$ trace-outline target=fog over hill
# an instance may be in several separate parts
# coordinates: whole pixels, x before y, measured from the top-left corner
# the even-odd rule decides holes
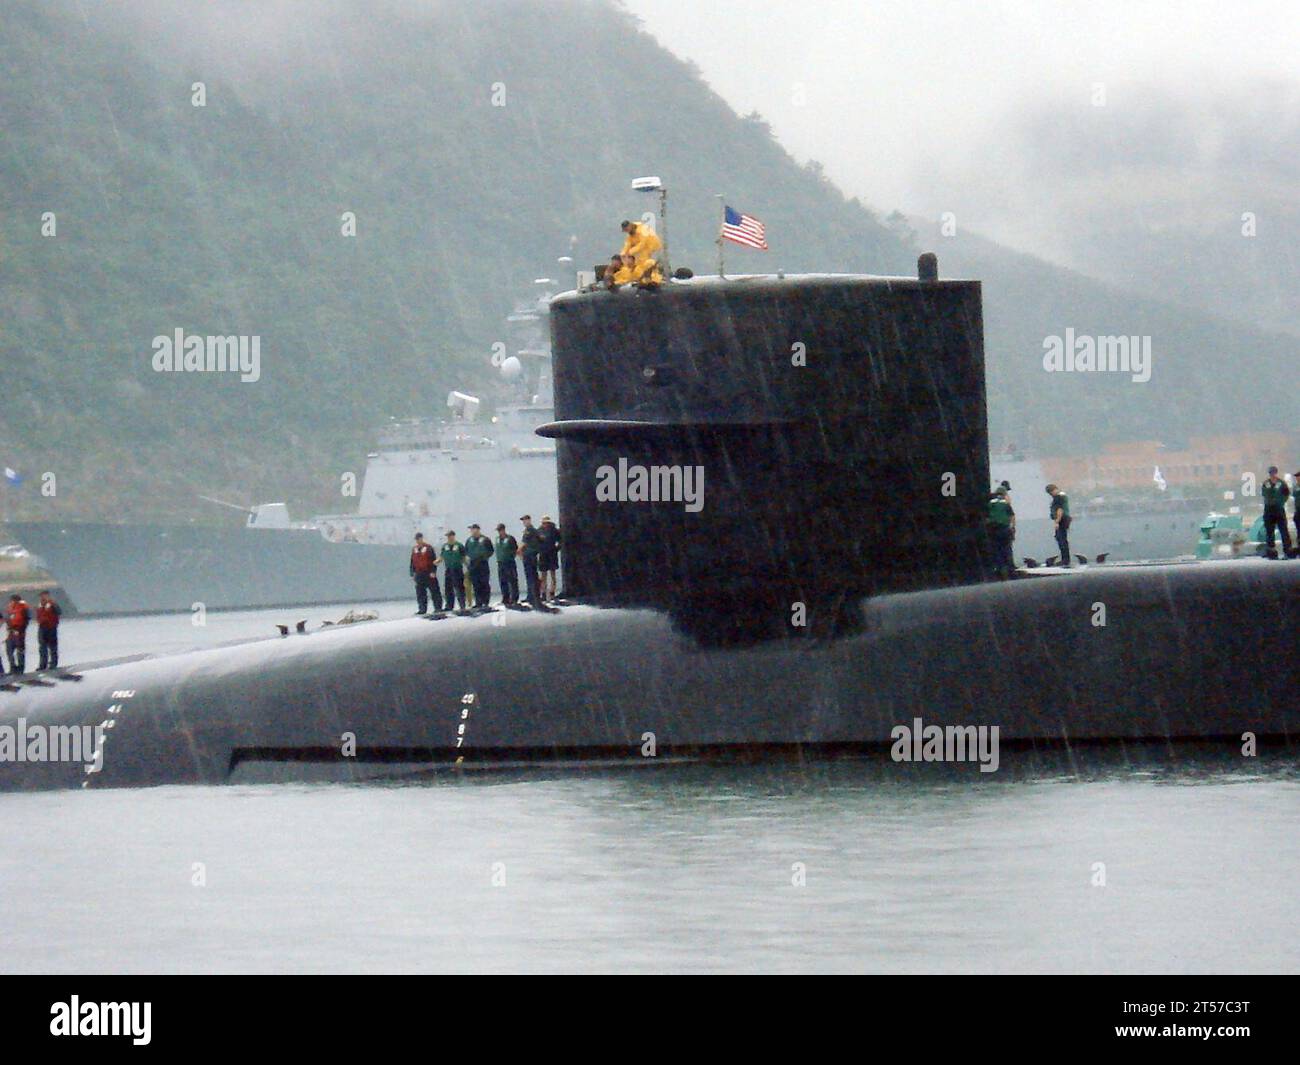
[[[1043,448],[1082,452],[1114,439],[1254,424],[1290,430],[1290,418],[1258,402],[1294,366],[1300,343],[1112,288],[969,237],[917,236],[897,217],[889,224],[783,150],[759,116],[737,116],[690,66],[660,47],[625,10],[604,0],[262,4],[179,1],[117,5],[11,0],[2,13],[0,63],[0,348],[6,372],[0,460],[29,478],[5,499],[10,516],[193,516],[198,493],[249,502],[287,498],[297,511],[338,507],[339,473],[360,468],[375,427],[390,416],[435,415],[452,387],[497,395],[488,357],[516,297],[571,249],[581,264],[600,262],[619,244],[618,220],[648,206],[627,185],[637,174],[661,174],[670,187],[673,264],[712,270],[718,193],[767,222],[772,252],[729,251],[730,268],[912,273],[921,245],[936,248],[943,273],[984,279],[993,438],[1029,435]],[[1045,374],[1043,338],[1065,330],[1152,336],[1154,369],[1146,385],[1119,375]],[[260,336],[260,378],[154,372],[152,339],[174,332]],[[58,497],[40,497],[36,474],[58,473]],[[344,235],[346,211],[356,215],[356,236]]]
[[[985,232],[1014,235],[1019,246],[1030,246],[1036,234],[1057,258],[1082,271],[1141,294],[1207,310],[1256,327],[1300,333],[1300,200],[1295,191],[1300,175],[1300,82],[1257,78],[1244,86],[1176,92],[1150,85],[1126,87],[1107,108],[1079,107],[1074,100],[1044,99],[1004,119],[989,135],[1000,142],[1000,184],[980,180],[979,162],[966,156],[949,160],[935,183],[949,181],[968,190],[959,214]]]
[[[627,0],[664,44],[699,63],[710,84],[739,111],[761,110],[796,159],[819,158],[837,185],[882,209],[935,219],[947,214],[997,242],[1150,296],[1225,315],[1255,327],[1300,332],[1300,201],[1293,192],[1300,179],[1300,22],[1288,0],[1184,0],[1176,5],[1090,0],[1088,4],[994,0],[917,4],[909,0],[818,0],[815,19],[795,4],[746,0]]]

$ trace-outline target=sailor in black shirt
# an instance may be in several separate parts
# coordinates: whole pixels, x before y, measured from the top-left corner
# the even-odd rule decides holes
[[[533,525],[530,515],[523,515],[520,520],[524,523],[521,544],[521,553],[528,595],[527,600],[534,607],[541,606],[541,594],[538,573],[538,557],[542,547],[541,531]]]
[[[549,516],[544,516],[538,531],[541,542],[537,565],[541,580],[543,597],[548,600],[556,598],[557,586],[558,555],[560,550],[562,537],[559,529]]]

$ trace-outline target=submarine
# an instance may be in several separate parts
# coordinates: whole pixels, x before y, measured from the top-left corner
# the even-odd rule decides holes
[[[11,679],[0,695],[0,789],[23,789],[383,778],[450,768],[831,754],[889,748],[896,727],[919,718],[942,727],[997,727],[1003,744],[1275,741],[1290,745],[1300,724],[1300,695],[1286,666],[1295,649],[1290,624],[1300,591],[1300,566],[1264,561],[1093,566],[992,581],[985,518],[989,484],[981,283],[942,278],[928,253],[913,278],[833,274],[676,279],[654,290],[570,291],[551,303],[556,418],[537,432],[556,441],[565,587],[556,608],[377,622]],[[14,738],[60,733],[95,737],[86,758],[14,757]]]

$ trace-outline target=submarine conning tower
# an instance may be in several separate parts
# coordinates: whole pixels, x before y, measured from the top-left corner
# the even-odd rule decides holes
[[[620,289],[565,293],[551,303],[556,421],[538,431],[556,439],[565,594],[593,601],[748,609],[805,599],[862,595],[979,580],[989,479],[980,283],[937,279],[933,256],[926,255],[916,279],[854,275],[766,275],[674,281],[654,290]]]

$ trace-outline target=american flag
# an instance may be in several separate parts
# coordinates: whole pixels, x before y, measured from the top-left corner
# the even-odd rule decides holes
[[[721,236],[736,243],[761,250],[768,250],[765,234],[765,227],[761,221],[749,215],[738,212],[728,206],[724,206],[724,221],[721,232]]]

